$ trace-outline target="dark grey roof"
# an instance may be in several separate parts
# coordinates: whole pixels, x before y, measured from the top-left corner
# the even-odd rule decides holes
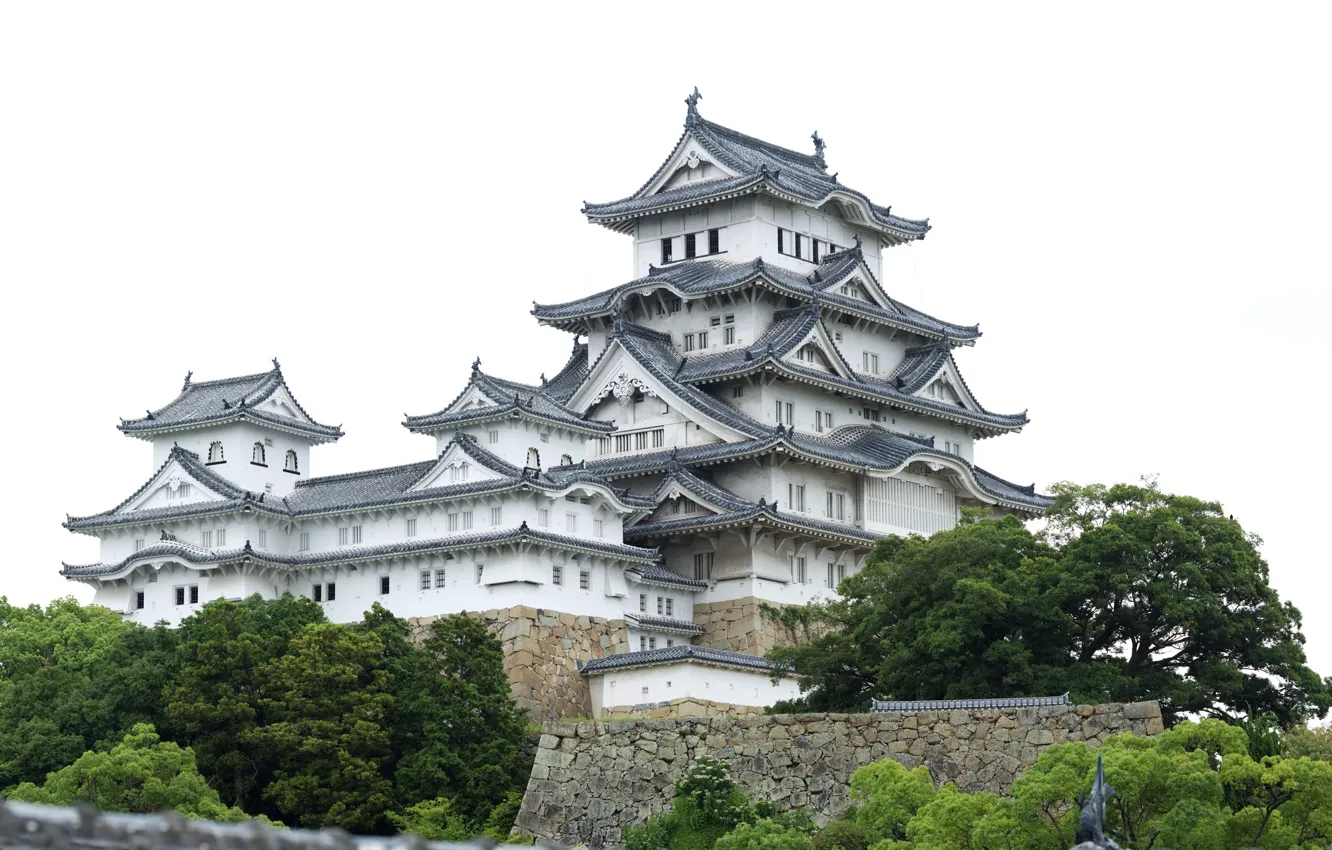
[[[276,360],[273,369],[268,372],[206,382],[193,382],[188,374],[179,397],[141,419],[123,420],[118,428],[127,435],[144,436],[181,429],[241,420],[250,420],[303,434],[318,442],[334,441],[344,435],[340,426],[328,426],[315,422],[301,406],[285,381]],[[307,417],[308,422],[277,415],[256,409],[280,387],[285,389],[301,414]]]
[[[641,628],[688,634],[701,634],[706,630],[701,626],[697,625],[691,621],[683,620],[671,617],[642,615],[630,612],[625,615],[627,620]]]
[[[1059,706],[1070,704],[1069,695],[1065,694],[1053,697],[1024,697],[942,700],[904,701],[888,701],[872,700],[872,712],[906,712],[963,709],[994,709],[1024,707]]]
[[[778,510],[778,506],[762,500],[747,509],[719,514],[702,514],[684,518],[637,524],[626,528],[624,534],[626,539],[646,540],[675,535],[682,532],[756,524],[779,527],[821,537],[836,537],[859,541],[869,548],[883,535],[864,531],[854,526],[822,519],[802,513]]]
[[[608,556],[641,565],[658,562],[657,550],[557,534],[528,527],[525,522],[516,528],[461,534],[443,538],[417,539],[375,546],[343,547],[329,551],[282,555],[254,549],[248,540],[241,548],[209,549],[177,540],[163,540],[139,551],[118,562],[81,565],[64,564],[60,574],[69,577],[89,577],[117,573],[138,561],[169,556],[196,565],[219,565],[245,561],[295,569],[411,555],[531,541],[569,550]]]
[[[547,305],[534,303],[532,314],[543,323],[569,329],[581,328],[581,322],[591,317],[612,315],[630,294],[664,289],[683,297],[700,297],[760,286],[784,296],[808,302],[816,301],[822,313],[838,312],[847,313],[937,339],[948,339],[956,343],[969,343],[982,336],[979,327],[943,321],[888,296],[865,263],[860,249],[852,248],[826,257],[813,271],[806,275],[763,262],[761,257],[751,261],[736,263],[714,260],[687,261],[651,269],[649,275],[574,301]],[[885,307],[838,293],[835,288],[857,275],[889,306]]]
[[[654,584],[692,590],[706,589],[708,582],[691,579],[681,576],[660,564],[644,564],[626,570],[626,575],[644,584]]]
[[[256,820],[236,824],[185,818],[173,813],[149,814],[99,812],[88,806],[51,806],[0,800],[0,846],[8,850],[49,850],[54,847],[69,850],[197,850],[204,847],[220,850],[404,850],[517,850],[518,845],[497,845],[487,839],[470,842],[428,842],[416,836],[354,836],[333,827],[317,831],[277,828]],[[548,841],[543,846],[558,847]]]
[[[1044,511],[1054,502],[1051,497],[1036,493],[1034,485],[1018,485],[995,476],[960,457],[935,449],[931,439],[920,440],[872,424],[841,428],[824,438],[782,428],[757,439],[637,454],[588,462],[588,469],[610,478],[655,474],[669,470],[673,456],[680,465],[694,466],[737,461],[774,451],[780,451],[857,470],[883,472],[897,469],[913,458],[934,456],[963,464],[972,474],[981,488],[1007,506],[1038,512]]]
[[[587,375],[587,348],[585,344],[576,344],[574,354],[554,379],[539,387],[506,380],[487,375],[481,371],[479,360],[474,363],[467,387],[442,409],[431,414],[406,416],[403,425],[412,431],[430,433],[473,423],[512,417],[534,418],[572,429],[596,433],[608,433],[614,430],[614,423],[588,419],[567,407],[565,403]],[[493,406],[450,412],[451,408],[473,385],[493,402]]]
[[[672,449],[673,457],[668,463],[666,476],[656,490],[652,498],[655,503],[660,504],[664,498],[667,491],[674,485],[693,496],[696,500],[715,505],[724,510],[745,510],[753,506],[751,503],[720,487],[696,473],[690,470],[678,461],[678,452]]]
[[[698,113],[695,102],[690,108],[683,133],[669,157],[634,195],[616,202],[584,205],[583,213],[591,219],[623,232],[627,230],[623,222],[642,215],[744,193],[760,191],[780,197],[789,197],[818,205],[835,196],[861,202],[867,207],[870,220],[865,223],[882,233],[887,241],[895,243],[923,238],[929,229],[928,221],[907,219],[892,214],[890,208],[873,204],[867,196],[839,183],[836,174],[828,174],[819,141],[814,155],[803,154],[761,140],[703,119]],[[649,195],[649,188],[660,179],[687,137],[692,137],[722,167],[734,173],[735,177],[690,184]]]
[[[580,672],[584,675],[607,672],[612,670],[684,661],[694,661],[707,664],[752,669],[768,672],[787,670],[762,657],[730,651],[690,645],[676,645],[676,646],[643,651],[613,654],[587,662],[580,667]]]

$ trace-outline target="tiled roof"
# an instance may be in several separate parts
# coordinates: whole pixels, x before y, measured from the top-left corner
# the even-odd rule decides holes
[[[648,191],[660,178],[675,156],[674,151],[652,177],[634,195],[616,202],[585,205],[583,211],[589,218],[618,230],[626,230],[621,221],[645,214],[756,191],[805,201],[817,206],[835,196],[863,206],[870,220],[865,222],[880,232],[892,243],[923,238],[929,229],[928,221],[903,218],[892,214],[890,208],[873,204],[867,196],[839,183],[836,174],[828,174],[819,140],[814,155],[804,154],[766,142],[704,119],[697,113],[696,104],[690,107],[684,131],[674,150],[678,150],[687,137],[692,137],[723,168],[733,173],[734,177],[689,184],[649,195]]]
[[[762,286],[787,297],[818,302],[822,311],[841,311],[938,339],[948,339],[955,343],[968,343],[982,336],[978,326],[957,324],[940,320],[888,296],[865,264],[860,249],[853,248],[827,257],[808,275],[765,263],[760,259],[736,263],[717,260],[686,261],[652,269],[649,275],[573,301],[557,304],[534,304],[532,314],[543,323],[557,326],[578,327],[577,322],[593,316],[610,316],[630,293],[644,293],[663,288],[683,297],[699,297],[757,286]],[[835,288],[854,276],[860,276],[890,306],[886,307],[836,292]]]
[[[643,651],[613,654],[589,661],[579,668],[583,675],[608,672],[612,670],[685,661],[693,661],[707,664],[758,670],[766,672],[786,670],[762,657],[730,651],[690,645],[676,645],[676,646]]]
[[[301,406],[285,382],[280,368],[275,360],[273,369],[268,372],[206,382],[193,382],[188,375],[178,397],[163,407],[140,419],[122,420],[119,429],[126,434],[144,436],[181,429],[248,419],[303,434],[318,442],[328,442],[344,436],[340,426],[327,426],[313,421]],[[299,412],[310,421],[304,421],[256,409],[279,388],[285,388]]]
[[[480,370],[479,360],[474,363],[468,385],[445,407],[434,413],[416,416],[406,415],[403,425],[412,431],[430,433],[467,424],[512,416],[531,417],[576,430],[597,433],[608,433],[614,430],[614,423],[586,419],[563,404],[582,382],[587,372],[587,349],[584,345],[576,345],[574,354],[555,379],[539,387],[506,380],[487,375]],[[450,412],[450,408],[474,385],[494,404],[490,406]]]
[[[706,630],[701,626],[697,625],[690,621],[667,617],[642,615],[630,612],[624,616],[639,628],[686,634],[701,634]]]
[[[1053,697],[1021,697],[978,699],[905,701],[888,701],[872,700],[872,712],[905,712],[962,709],[994,709],[1024,707],[1058,706],[1070,704],[1069,694],[1065,694]]]
[[[745,525],[759,524],[797,530],[814,536],[835,537],[859,541],[870,548],[883,535],[864,531],[854,526],[822,519],[803,513],[778,510],[778,506],[761,501],[746,509],[720,514],[703,514],[690,517],[628,526],[624,532],[625,538],[642,540],[674,535],[682,532]]]
[[[416,539],[377,546],[345,547],[323,552],[308,552],[295,555],[279,555],[253,549],[248,540],[243,547],[226,549],[209,549],[176,540],[163,540],[112,564],[64,565],[61,574],[70,577],[89,577],[117,573],[138,561],[161,557],[172,557],[196,565],[225,564],[244,560],[296,569],[401,556],[531,541],[569,550],[598,554],[641,565],[656,563],[659,558],[657,550],[568,536],[530,528],[524,523],[517,528],[468,533],[433,539]]]
[[[672,449],[673,457],[667,467],[667,475],[658,487],[651,499],[659,505],[665,498],[665,494],[674,484],[700,501],[715,505],[724,510],[744,510],[752,507],[751,503],[720,487],[690,470],[678,461],[678,452]]]
[[[642,584],[654,584],[692,590],[703,589],[707,587],[708,582],[686,578],[675,573],[661,564],[645,564],[626,570],[626,575]]]

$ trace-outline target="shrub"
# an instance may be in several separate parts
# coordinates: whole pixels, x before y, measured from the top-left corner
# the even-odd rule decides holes
[[[715,843],[715,850],[815,850],[815,845],[807,833],[797,828],[780,824],[768,819],[760,819],[752,823],[742,823],[726,834],[718,838]]]
[[[866,830],[853,820],[844,818],[829,821],[814,837],[814,844],[817,850],[867,850],[869,843]]]

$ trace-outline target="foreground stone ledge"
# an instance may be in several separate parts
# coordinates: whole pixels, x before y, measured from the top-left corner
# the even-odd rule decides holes
[[[1155,736],[1164,729],[1158,703],[1145,703],[944,710],[863,714],[732,715],[657,717],[574,723],[545,722],[535,768],[514,830],[571,844],[619,845],[623,828],[669,809],[675,781],[698,755],[708,755],[730,764],[733,777],[752,799],[768,799],[780,810],[807,808],[819,823],[837,815],[847,806],[850,777],[856,768],[889,756],[908,767],[927,765],[936,783],[955,782],[961,790],[1004,793],[1046,747],[1071,741],[1097,746],[1109,735],[1124,732]]]

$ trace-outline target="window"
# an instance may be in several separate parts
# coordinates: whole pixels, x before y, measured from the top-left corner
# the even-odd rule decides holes
[[[267,548],[267,529],[259,529],[257,535],[258,541],[258,546],[262,548]]]
[[[846,494],[831,491],[827,493],[826,504],[826,515],[829,519],[846,520]]]
[[[879,358],[877,354],[869,352],[863,352],[863,371],[868,374],[875,375],[879,374]]]
[[[298,456],[296,450],[288,450],[284,456],[284,472],[295,474],[299,474],[298,461]]]
[[[497,444],[499,441],[499,430],[492,430],[488,432],[488,439],[490,444]]]
[[[673,599],[668,597],[665,601],[665,616],[673,616]]]
[[[459,514],[455,513],[447,515],[447,530],[451,532],[455,532],[459,530]]]
[[[226,529],[219,529],[216,533],[216,544],[219,548],[226,545]],[[260,530],[259,534],[262,540],[264,532]]]
[[[252,449],[252,458],[251,463],[255,465],[266,466],[266,452],[264,442],[255,442]]]
[[[785,403],[784,407],[785,413],[785,423],[787,427],[793,427],[793,403]]]
[[[549,527],[549,509],[538,509],[538,525],[542,527]]]
[[[826,588],[836,588],[835,573],[835,568],[834,564],[830,563],[827,566]]]
[[[205,548],[211,548],[213,545],[213,533],[211,530],[201,532],[201,546]]]
[[[723,345],[733,345],[735,342],[735,326],[727,326],[723,328]]]
[[[274,492],[272,483],[264,483],[264,490],[265,494],[270,495]]]
[[[197,585],[191,585],[189,588],[189,598],[190,604],[197,604],[199,601],[199,589]]]
[[[615,452],[621,452],[630,450],[632,443],[631,436],[626,434],[621,435],[615,435]]]
[[[657,614],[660,615],[664,614],[664,597],[657,597],[656,602]]]
[[[274,447],[274,442],[272,438],[263,438],[263,442],[266,447]]]
[[[714,563],[715,552],[707,552],[705,553],[697,553],[693,555],[694,575],[695,580],[706,581],[710,580]]]
[[[326,586],[326,601],[331,602],[336,600],[336,584],[330,581]]]
[[[646,594],[639,594],[639,611],[646,613],[647,609],[647,598]]]
[[[484,564],[476,564],[476,583],[481,584],[483,580]]]
[[[492,507],[490,511],[490,523],[492,527],[502,525],[502,507]]]
[[[435,577],[435,588],[444,588],[446,585],[446,570],[443,568],[439,568],[434,571]]]
[[[862,412],[863,418],[872,421],[880,421],[880,411],[877,409],[865,407]]]
[[[668,638],[666,641],[666,647],[669,648],[673,646],[673,639]],[[669,688],[670,683],[667,681],[667,685]]]
[[[672,251],[672,244],[673,240],[670,238],[663,238],[661,241],[661,262],[664,264],[672,262],[673,258]]]
[[[312,600],[318,602],[322,602],[323,600],[322,594],[323,588],[319,583],[312,586]]]
[[[406,537],[415,537],[417,534],[417,518],[410,518],[405,521],[406,529]]]
[[[593,519],[593,526],[594,536],[601,539],[604,535],[604,529],[603,520],[599,519]]]
[[[586,590],[590,589],[590,571],[580,571],[579,576],[579,585],[580,589]]]
[[[802,557],[791,557],[791,564],[794,582],[801,584],[808,584],[808,579],[806,565],[806,558]]]
[[[469,530],[473,528],[473,511],[464,511],[461,516],[462,522],[462,528],[465,530]]]
[[[795,511],[804,512],[806,509],[805,494],[805,485],[788,483],[788,508]]]
[[[571,532],[577,532],[578,519],[577,515],[572,513],[566,513],[566,531]]]
[[[686,234],[684,238],[685,240],[685,259],[693,259],[696,255],[696,234]]]
[[[181,483],[178,488],[178,498],[187,498],[191,496],[192,490],[192,485],[189,483]]]
[[[552,578],[551,580],[553,585],[562,585],[562,566],[556,565],[552,567]]]
[[[184,586],[174,588],[175,602],[177,606],[185,605],[186,591]]]
[[[137,552],[145,548],[146,543],[145,539],[135,539],[133,545],[133,551]]]
[[[390,592],[390,576],[381,576],[379,580],[379,591],[380,595],[388,595]]]
[[[799,257],[803,258],[803,247],[804,249],[803,241],[804,237],[800,234],[794,234],[793,238],[794,244],[793,256]]]
[[[419,573],[420,581],[420,589],[427,590],[431,588],[432,584],[432,578],[430,570],[424,570]]]
[[[657,640],[655,637],[648,637],[648,648],[651,650],[656,648],[656,644]]]
[[[299,551],[308,551],[310,548],[310,536],[308,532],[302,532],[299,536]]]
[[[838,585],[845,578],[846,570],[845,564],[837,564],[837,579]]]
[[[721,325],[721,316],[712,316],[710,319],[710,327],[717,327]]]
[[[349,541],[349,535],[350,529],[346,527],[340,527],[338,530],[338,545],[343,546],[348,545]]]
[[[698,348],[705,351],[708,347],[708,332],[704,331],[700,331],[698,334]]]
[[[155,570],[154,572],[149,573],[147,579],[149,583],[156,583],[158,580],[158,574]]]
[[[817,263],[819,260],[819,242],[815,239],[811,239],[811,261]]]
[[[223,444],[219,441],[214,441],[210,443],[208,451],[208,459],[207,463],[212,464],[216,464],[225,463],[224,459]]]
[[[708,254],[715,254],[720,252],[720,233],[719,229],[711,229],[707,231],[708,235]]]
[[[695,346],[695,341],[694,334],[684,334],[683,339],[684,352],[690,352],[694,350]]]
[[[640,651],[646,651],[647,647],[647,638],[643,636],[640,636]]]
[[[679,312],[682,308],[682,299],[678,296],[668,296],[666,299],[666,304],[668,312],[672,314]]]
[[[469,465],[465,463],[450,466],[450,479],[451,483],[464,482],[468,480]]]
[[[777,234],[777,249],[778,253],[786,253],[785,246],[785,232],[779,227]]]
[[[362,542],[362,526],[359,525],[351,527],[351,536],[353,544],[358,544]]]
[[[821,434],[825,428],[824,419],[825,415],[823,411],[815,411],[815,430]],[[831,427],[831,422],[829,422],[829,427]]]
[[[734,399],[743,398],[743,392],[744,388],[741,384],[741,386],[736,386],[732,388],[732,398]]]

